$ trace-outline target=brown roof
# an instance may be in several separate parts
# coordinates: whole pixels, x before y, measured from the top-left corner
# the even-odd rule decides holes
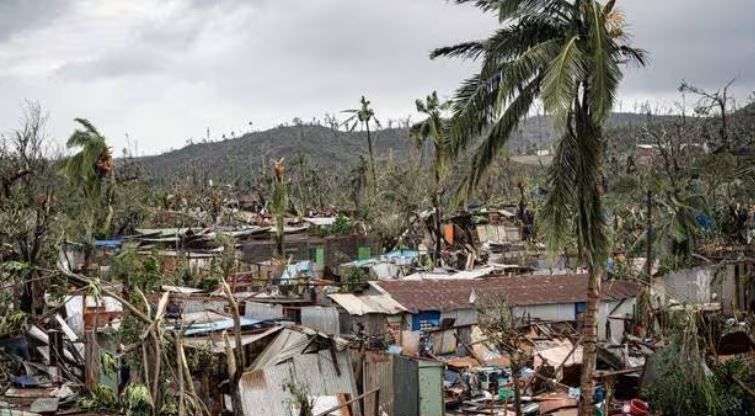
[[[473,292],[478,299],[490,294],[505,296],[510,306],[518,306],[585,302],[587,298],[587,274],[575,275],[489,277],[484,279],[464,280],[378,281],[373,284],[392,296],[398,303],[411,312],[436,310],[443,311],[472,308],[470,301]],[[613,299],[618,300],[637,296],[641,287],[634,282],[612,280],[602,282],[601,295],[604,300]]]

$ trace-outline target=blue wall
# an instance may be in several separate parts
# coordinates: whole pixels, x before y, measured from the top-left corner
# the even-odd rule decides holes
[[[424,311],[412,315],[412,330],[415,331],[422,329],[423,323],[426,325],[428,324],[434,327],[440,327],[440,319],[441,313],[438,311]]]

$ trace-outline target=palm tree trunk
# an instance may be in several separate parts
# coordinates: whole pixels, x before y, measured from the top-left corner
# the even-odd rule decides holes
[[[435,180],[436,188],[433,197],[433,202],[435,213],[435,230],[436,234],[435,255],[435,266],[441,266],[441,260],[442,240],[444,239],[441,208],[441,196],[442,190],[440,184],[440,175],[438,171],[438,165],[439,161],[436,160],[435,165]]]
[[[514,398],[515,416],[522,416],[521,396],[520,383],[520,376],[521,366],[512,366],[512,377]]]
[[[367,136],[369,157],[370,157],[370,165],[372,180],[372,188],[373,198],[376,194],[377,186],[376,173],[376,169],[373,150],[373,147],[369,125],[369,121],[365,123]]]
[[[589,274],[588,279],[587,308],[584,316],[583,331],[583,354],[581,378],[581,384],[582,398],[580,403],[579,416],[592,416],[594,412],[593,394],[594,390],[594,383],[593,376],[596,368],[597,348],[597,331],[598,311],[600,300],[600,296],[601,272],[592,265],[588,267]]]

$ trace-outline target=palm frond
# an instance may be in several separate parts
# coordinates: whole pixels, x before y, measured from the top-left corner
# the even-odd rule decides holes
[[[455,100],[455,108],[452,118],[451,137],[456,149],[462,149],[467,147],[471,140],[481,136],[496,121],[498,116],[506,104],[523,89],[526,84],[538,76],[538,71],[554,58],[558,52],[558,44],[556,40],[550,40],[537,45],[531,48],[515,60],[500,66],[497,72],[486,78],[471,78],[464,82],[457,92]]]
[[[595,124],[602,124],[611,112],[615,99],[615,94],[619,83],[622,78],[622,73],[618,65],[618,61],[614,58],[617,47],[612,41],[607,31],[603,12],[600,5],[596,2],[585,2],[586,14],[590,27],[590,46],[592,53],[589,71],[590,87],[589,91],[592,108],[592,116]]]
[[[637,66],[645,66],[648,64],[649,60],[648,52],[646,50],[639,48],[634,48],[624,45],[618,46],[618,53],[624,58],[627,63],[636,65]]]
[[[548,192],[546,200],[542,209],[540,225],[546,238],[546,246],[551,253],[555,253],[564,248],[569,235],[572,230],[571,223],[575,211],[576,193],[575,184],[577,180],[577,173],[578,149],[576,138],[566,131],[558,142],[554,157],[548,169],[546,187]]]
[[[575,34],[565,45],[556,59],[549,64],[545,72],[543,86],[542,97],[545,110],[554,117],[554,126],[564,128],[566,117],[578,92],[578,82],[586,76],[586,66],[584,54],[580,49],[578,43],[580,38]]]
[[[456,45],[445,47],[437,48],[431,51],[429,56],[431,60],[440,57],[457,58],[461,58],[475,60],[479,58],[485,51],[484,43],[480,41],[471,41],[469,42],[464,42]]]
[[[465,185],[467,195],[471,194],[496,156],[509,139],[521,121],[529,112],[539,88],[540,80],[535,79],[525,86],[494,124],[488,131],[473,155],[470,166],[470,171],[467,176]]]

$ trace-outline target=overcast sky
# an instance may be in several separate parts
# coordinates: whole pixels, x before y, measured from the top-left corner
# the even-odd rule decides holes
[[[119,152],[126,144],[126,133],[138,146],[139,153],[154,153],[183,146],[188,138],[202,138],[208,126],[213,137],[245,131],[252,120],[255,129],[268,128],[297,116],[305,120],[356,106],[361,94],[369,96],[381,120],[414,114],[413,100],[434,90],[447,97],[474,66],[460,62],[427,59],[428,51],[434,47],[485,36],[497,27],[496,19],[469,6],[457,6],[442,0],[109,0],[0,0],[0,129],[6,131],[17,126],[21,105],[26,99],[38,101],[50,115],[49,134],[61,144],[74,128],[73,117],[86,117],[95,123]],[[630,70],[621,92],[622,109],[631,109],[637,100],[672,105],[681,78],[705,87],[718,87],[736,76],[735,93],[742,103],[755,87],[755,0],[618,0],[630,23],[635,44],[652,52],[650,68]]]

